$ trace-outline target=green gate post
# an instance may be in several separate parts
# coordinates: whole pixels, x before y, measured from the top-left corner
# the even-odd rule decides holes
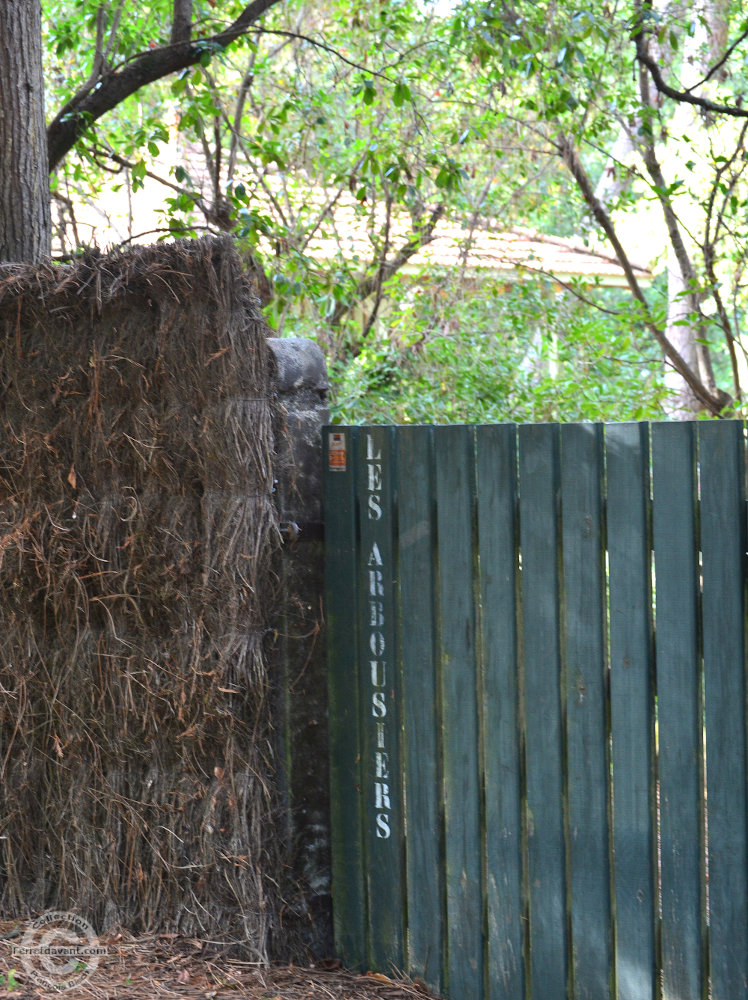
[[[369,961],[374,969],[403,969],[405,898],[403,883],[404,838],[400,757],[400,699],[398,669],[396,616],[396,567],[394,546],[396,489],[391,445],[394,428],[376,427],[359,432],[358,491],[360,528],[359,597],[359,681],[361,694],[363,833],[368,913]]]
[[[362,833],[363,807],[361,784],[361,738],[358,657],[358,549],[355,482],[357,435],[350,428],[323,429],[323,454],[325,483],[324,506],[326,525],[326,613],[329,660],[329,713],[331,804],[332,882],[334,934],[337,951],[342,960],[352,968],[361,968],[367,961],[366,914]]]
[[[403,881],[404,836],[400,756],[400,705],[398,669],[394,533],[396,525],[394,513],[395,487],[391,448],[392,428],[361,429],[341,427],[325,430],[326,521],[336,526],[329,540],[326,566],[328,599],[328,639],[331,653],[330,688],[332,809],[334,921],[339,952],[350,965],[388,970],[404,968],[405,892]]]

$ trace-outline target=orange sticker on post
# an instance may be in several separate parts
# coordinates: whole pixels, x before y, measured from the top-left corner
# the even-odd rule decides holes
[[[346,436],[344,432],[330,432],[328,439],[328,463],[329,471],[338,471],[345,472],[347,468]]]

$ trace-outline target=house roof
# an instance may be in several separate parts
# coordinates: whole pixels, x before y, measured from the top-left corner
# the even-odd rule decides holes
[[[431,241],[410,258],[404,269],[411,272],[428,267],[478,269],[503,272],[509,280],[517,280],[532,274],[545,275],[562,283],[577,279],[606,286],[621,287],[627,284],[624,272],[617,260],[594,245],[581,239],[552,236],[528,228],[514,227],[503,230],[492,228],[475,228],[472,232],[444,218],[436,224]],[[339,253],[347,260],[371,261],[373,254],[372,230],[377,230],[380,241],[385,225],[384,211],[375,211],[368,219],[360,217],[352,205],[336,205],[333,211],[337,237],[312,237],[305,252],[319,259],[331,259]],[[407,240],[411,232],[409,219],[403,215],[392,219],[387,257],[392,257]],[[653,278],[648,268],[635,265],[634,272],[641,284],[648,284]]]
[[[445,224],[437,227],[433,243],[424,249],[424,258],[442,266],[459,266],[464,259],[467,267],[492,269],[507,272],[538,273],[565,281],[576,278],[599,281],[602,285],[619,286],[626,285],[625,273],[616,259],[577,238],[564,238],[540,233],[535,230],[516,227],[503,231],[481,230],[475,233],[471,242],[466,242],[469,234],[457,226]],[[643,283],[648,283],[652,276],[646,268],[634,266],[635,275]]]

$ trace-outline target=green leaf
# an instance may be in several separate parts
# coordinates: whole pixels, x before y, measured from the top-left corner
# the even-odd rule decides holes
[[[400,107],[412,100],[412,95],[409,87],[405,82],[400,81],[395,84],[393,95],[393,103],[395,107]]]

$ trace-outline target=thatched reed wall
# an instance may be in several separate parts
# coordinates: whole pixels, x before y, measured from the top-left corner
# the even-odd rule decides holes
[[[273,498],[273,396],[265,329],[229,242],[210,240],[142,249],[55,268],[0,267],[0,909],[5,916],[57,908],[82,912],[99,930],[117,923],[136,930],[154,927],[243,942],[245,954],[264,959],[278,912],[271,743],[263,643],[273,596],[271,557],[278,535]]]

